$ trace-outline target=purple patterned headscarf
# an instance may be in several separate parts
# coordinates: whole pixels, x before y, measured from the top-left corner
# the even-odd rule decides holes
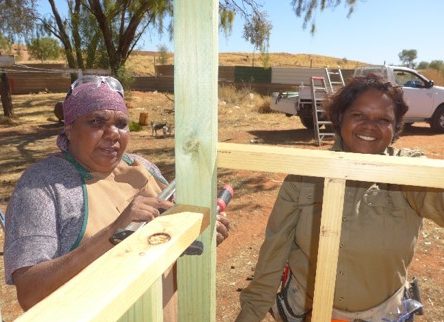
[[[98,110],[110,110],[121,111],[128,115],[128,112],[124,99],[120,93],[112,89],[105,83],[98,84],[94,82],[82,84],[76,87],[68,94],[63,103],[63,110],[65,126],[72,124],[78,117],[85,115]],[[65,133],[65,128],[57,139],[57,146],[63,151],[68,151],[68,146],[69,142]]]

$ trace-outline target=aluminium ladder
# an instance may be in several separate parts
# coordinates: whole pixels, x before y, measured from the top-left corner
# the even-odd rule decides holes
[[[320,146],[322,141],[325,137],[334,137],[335,134],[333,130],[332,122],[326,120],[324,114],[323,103],[327,98],[329,91],[324,77],[313,76],[311,78],[312,100],[313,122],[315,138],[318,146]]]
[[[326,75],[330,93],[331,94],[335,93],[337,90],[345,86],[345,84],[343,76],[340,68],[335,69],[331,70],[327,67],[325,70]]]

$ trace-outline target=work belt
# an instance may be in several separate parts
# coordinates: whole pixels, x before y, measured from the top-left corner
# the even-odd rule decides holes
[[[417,280],[413,279],[411,283],[407,282],[396,292],[388,299],[379,305],[368,310],[357,312],[349,312],[333,308],[332,319],[341,321],[364,322],[380,321],[399,322],[412,322],[415,314],[423,314],[420,302],[419,290]],[[288,267],[285,268],[282,279],[282,283],[280,291],[276,296],[276,301],[272,308],[276,320],[284,322],[298,322],[309,321],[311,310],[304,307],[306,292],[302,287],[295,279]],[[388,318],[391,312],[399,312],[400,307],[406,312],[392,318]]]

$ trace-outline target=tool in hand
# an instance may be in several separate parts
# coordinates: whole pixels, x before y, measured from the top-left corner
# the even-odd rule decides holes
[[[234,194],[233,188],[228,184],[225,184],[222,190],[218,193],[216,204],[217,202],[216,210],[217,208],[217,213],[223,212],[226,208],[231,200]],[[195,240],[189,247],[188,247],[184,253],[184,254],[189,255],[201,255],[203,251],[203,243],[200,241]]]
[[[129,236],[133,233],[138,229],[144,226],[148,222],[132,222],[124,228],[118,229],[113,235],[110,240],[115,246],[117,244]],[[176,187],[175,179],[171,181],[171,183],[157,196],[161,200],[167,200],[171,198],[175,191]],[[159,209],[160,214],[165,211],[165,209]]]
[[[146,222],[131,222],[126,228],[117,230],[115,234],[110,239],[113,244],[117,244],[129,236],[137,230],[146,224]],[[224,211],[228,205],[232,198],[234,194],[233,188],[229,185],[225,184],[223,188],[218,195],[217,200],[217,212],[219,213]],[[201,255],[203,252],[203,244],[201,241],[195,240],[184,252],[182,255]],[[175,183],[175,179],[159,194],[158,198],[162,200],[167,200],[174,194],[176,186]]]
[[[220,192],[217,197],[217,211],[218,213],[223,212],[228,205],[232,198],[234,194],[233,188],[229,184],[225,184]]]

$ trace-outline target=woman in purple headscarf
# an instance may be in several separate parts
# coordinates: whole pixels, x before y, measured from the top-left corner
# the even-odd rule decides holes
[[[27,169],[18,182],[7,208],[6,217],[6,232],[4,256],[6,282],[16,285],[19,303],[26,310],[44,298],[73,277],[97,258],[113,247],[110,239],[116,231],[134,221],[150,221],[159,215],[159,210],[172,207],[172,202],[160,200],[156,197],[168,183],[155,165],[139,156],[125,153],[129,139],[129,116],[124,100],[123,88],[117,80],[111,77],[88,76],[74,82],[63,103],[65,125],[63,131],[56,140],[61,152],[50,156]],[[218,240],[227,237],[228,224],[225,219],[219,219]]]

